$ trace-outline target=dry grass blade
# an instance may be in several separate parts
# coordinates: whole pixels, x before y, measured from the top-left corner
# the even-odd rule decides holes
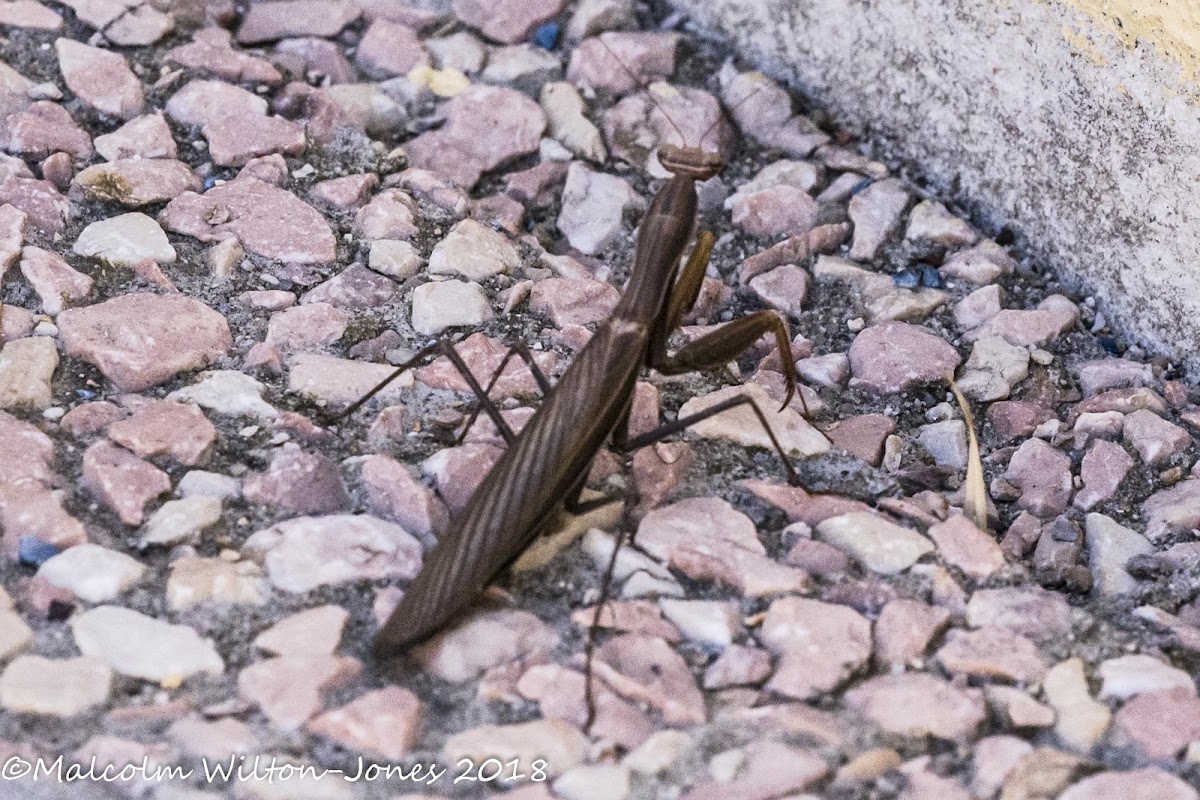
[[[974,419],[968,403],[953,378],[949,377],[948,382],[961,410],[967,425],[968,441],[968,460],[966,480],[964,490],[964,513],[980,530],[987,531],[987,496]]]

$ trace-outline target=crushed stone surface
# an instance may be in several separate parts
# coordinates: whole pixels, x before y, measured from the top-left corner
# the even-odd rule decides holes
[[[908,166],[863,142],[663,5],[617,0],[272,0],[16,0],[0,3],[0,709],[0,798],[202,800],[464,798],[849,800],[1199,799],[1200,779],[1200,389],[1173,364],[1124,344],[1119,323],[1024,254],[1018,234],[965,212]],[[667,173],[656,155],[662,143],[720,152],[724,170],[698,186],[700,224],[716,236],[706,276],[671,345],[676,350],[756,311],[786,318],[800,387],[788,406],[778,340],[753,342],[725,372],[641,376],[629,421],[635,434],[742,393],[759,403],[799,472],[792,487],[754,414],[744,405],[628,456],[602,450],[588,473],[588,491],[629,498],[577,518],[565,514],[452,626],[389,664],[374,659],[370,641],[506,444],[450,361],[436,353],[349,417],[332,417],[440,336],[453,340],[477,380],[486,386],[509,346],[523,342],[553,384],[615,306],[633,263],[635,231]],[[963,516],[968,428],[945,380],[955,376],[974,408],[988,498],[986,531]],[[512,359],[492,385],[504,422],[519,432],[544,396],[523,360]],[[62,756],[66,764],[148,767],[110,780],[32,780],[18,765]],[[616,556],[611,599],[598,616],[594,668],[595,720],[588,726],[584,652],[618,529],[637,537]]]

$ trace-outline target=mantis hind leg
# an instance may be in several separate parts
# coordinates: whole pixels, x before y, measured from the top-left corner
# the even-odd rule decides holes
[[[487,404],[491,403],[490,394],[514,355],[519,357],[525,362],[544,396],[549,394],[552,388],[548,380],[537,364],[532,353],[524,343],[519,343],[510,347],[498,366],[494,371],[481,394],[476,393],[481,403],[471,413],[458,440],[460,445],[475,421],[479,412]],[[511,430],[506,434],[502,428],[501,433],[504,437],[507,444],[511,444],[512,438]]]
[[[437,354],[444,355],[462,376],[506,441],[511,443],[515,435],[501,415],[498,407],[491,401],[450,340],[442,339],[422,349],[406,362],[398,366],[395,370],[340,413],[328,418],[328,422],[334,423],[350,416],[404,373],[429,360]]]

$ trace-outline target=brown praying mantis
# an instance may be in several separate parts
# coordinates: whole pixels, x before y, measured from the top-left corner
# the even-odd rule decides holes
[[[702,149],[661,144],[658,159],[671,175],[654,197],[639,229],[631,275],[611,316],[600,324],[553,389],[523,343],[511,348],[485,388],[481,386],[447,338],[428,345],[338,416],[348,416],[400,374],[441,353],[460,372],[508,445],[427,556],[423,566],[374,640],[373,651],[380,660],[396,656],[433,634],[464,609],[546,529],[560,509],[579,514],[616,499],[579,501],[593,459],[609,440],[618,451],[632,452],[736,406],[748,406],[763,426],[791,484],[798,484],[797,474],[758,405],[749,395],[738,395],[640,435],[629,436],[628,426],[635,385],[643,366],[667,375],[722,369],[765,335],[773,335],[786,385],[785,408],[797,390],[787,322],[775,311],[759,311],[729,322],[669,354],[668,341],[698,297],[713,244],[712,233],[701,232],[685,265],[679,267],[697,221],[697,183],[718,174],[723,165],[720,155]],[[546,399],[517,435],[513,433],[487,394],[514,354],[527,363]],[[622,539],[620,534],[604,577],[596,617],[597,623]],[[587,694],[589,721],[593,711],[590,674],[593,635],[589,633]]]

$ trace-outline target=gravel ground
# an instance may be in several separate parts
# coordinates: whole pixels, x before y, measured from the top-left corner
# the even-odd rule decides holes
[[[668,9],[604,0],[409,5],[399,0],[281,0],[265,3],[18,0],[1,4],[0,273],[5,275],[0,383],[0,580],[0,797],[186,800],[509,796],[515,800],[657,798],[1197,799],[1200,785],[1200,575],[1197,389],[1171,364],[1124,345],[1115,321],[1023,256],[1017,234],[968,217],[919,177],[745,65]],[[791,488],[754,419],[732,412],[627,458],[601,452],[588,487],[632,500],[560,522],[456,625],[392,664],[371,659],[370,638],[504,445],[490,420],[466,426],[476,403],[445,358],[422,365],[343,422],[328,419],[435,337],[449,335],[481,381],[522,341],[554,381],[615,304],[632,260],[635,228],[665,174],[654,155],[660,142],[699,144],[724,156],[724,172],[699,187],[702,225],[718,237],[705,283],[675,345],[764,307],[787,317],[803,393],[778,412],[785,385],[775,341],[758,341],[727,374],[646,375],[635,396],[630,428],[641,432],[742,390],[760,398],[804,486]],[[602,570],[622,525],[637,544],[622,551],[597,650],[598,719],[584,732],[583,649]],[[972,405],[989,496],[986,531],[962,515],[969,429],[945,379],[953,375]],[[514,361],[492,390],[514,428],[528,420],[540,393],[526,366]]]

